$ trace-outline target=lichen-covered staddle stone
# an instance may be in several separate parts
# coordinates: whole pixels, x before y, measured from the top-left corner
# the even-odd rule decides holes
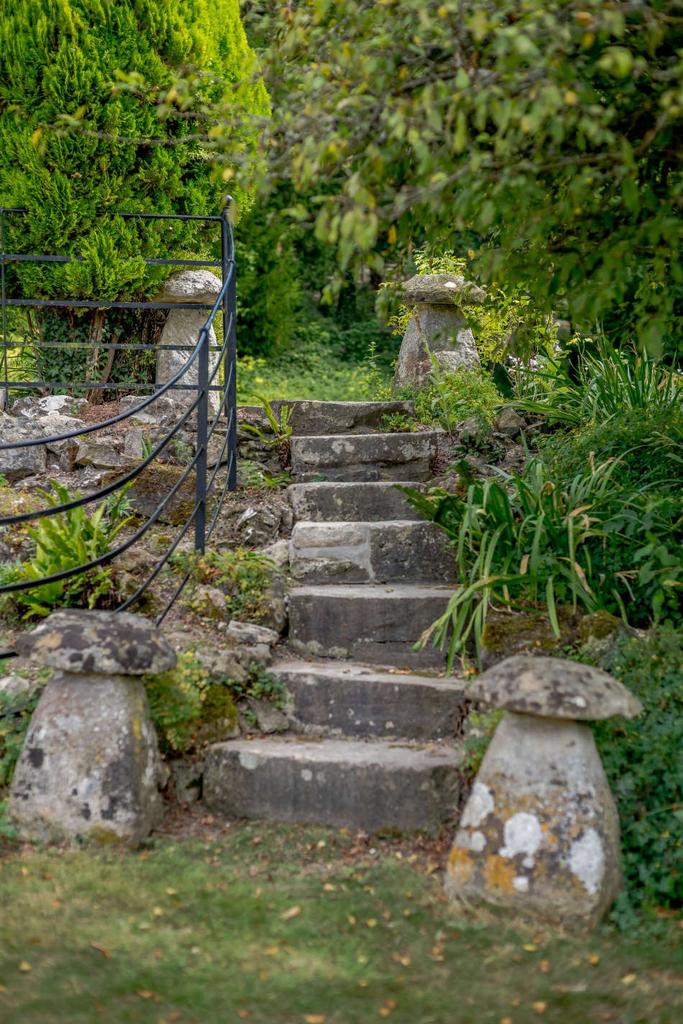
[[[598,719],[619,715],[631,718],[640,712],[640,704],[618,681],[596,669],[555,658],[516,656],[501,663],[479,677],[471,691],[473,698],[505,709],[509,712],[499,725],[483,761],[463,813],[448,863],[446,887],[448,896],[457,901],[507,907],[518,913],[571,927],[592,927],[611,904],[621,884],[618,813],[589,727],[567,719]]]
[[[175,654],[153,625],[135,614],[76,611],[57,612],[19,642],[20,653],[55,670],[32,717],[11,787],[10,814],[23,837],[48,841],[70,839],[136,844],[159,822],[163,808],[158,788],[163,776],[156,735],[150,716],[144,686],[136,676],[168,670],[175,665]]]

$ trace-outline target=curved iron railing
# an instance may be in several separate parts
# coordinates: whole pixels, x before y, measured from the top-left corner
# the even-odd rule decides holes
[[[12,298],[6,295],[6,265],[13,262],[65,263],[80,257],[38,254],[20,254],[5,251],[5,217],[25,214],[26,210],[0,207],[0,303],[2,310],[2,389],[8,406],[11,392],[64,388],[63,381],[10,381],[8,365],[9,342],[7,330],[7,310],[13,307],[45,308],[52,307],[141,310],[209,310],[194,347],[164,345],[163,351],[190,351],[185,363],[172,377],[126,411],[96,423],[49,436],[37,436],[0,443],[0,465],[3,452],[54,444],[86,437],[133,419],[171,392],[185,392],[185,399],[178,409],[178,417],[137,464],[110,483],[91,492],[55,506],[0,517],[0,529],[55,516],[104,499],[130,485],[153,464],[194,415],[194,454],[165,496],[135,532],[101,557],[45,577],[0,585],[0,596],[63,581],[110,563],[139,542],[164,513],[183,486],[194,475],[194,505],[171,542],[132,595],[120,604],[117,610],[129,609],[143,597],[188,533],[194,527],[194,551],[203,553],[216,525],[227,493],[236,488],[236,272],[232,229],[227,206],[219,216],[121,213],[114,215],[126,219],[200,222],[220,225],[220,261],[176,258],[146,258],[147,265],[186,267],[220,267],[223,280],[215,303],[111,302],[84,300]],[[156,619],[159,624],[167,615],[190,577],[187,571]],[[159,351],[157,345],[104,343],[100,348]],[[220,313],[223,325],[222,344],[211,345],[211,330]],[[208,445],[218,430],[225,433],[209,468]],[[106,383],[110,390],[133,390],[130,383]],[[219,393],[218,407],[211,416],[210,394]],[[196,366],[196,382],[187,380],[189,370]],[[95,383],[86,381],[69,384],[88,388]],[[91,348],[91,344],[75,343],[74,348]],[[0,657],[12,656],[13,651],[0,651]],[[219,487],[221,470],[226,478]]]

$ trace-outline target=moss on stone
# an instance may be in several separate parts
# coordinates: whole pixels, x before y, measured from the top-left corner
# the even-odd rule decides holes
[[[588,643],[592,640],[604,640],[611,636],[622,624],[620,619],[606,611],[599,611],[583,616],[578,627],[580,641],[582,645]]]
[[[556,635],[546,614],[540,611],[529,611],[509,613],[490,611],[482,635],[482,646],[485,662],[490,662],[519,653],[552,653],[573,643],[576,638],[576,616],[571,608],[558,608],[560,636]]]

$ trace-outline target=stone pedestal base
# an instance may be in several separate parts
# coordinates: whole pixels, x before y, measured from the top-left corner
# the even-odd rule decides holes
[[[421,303],[416,306],[414,314],[409,323],[402,342],[396,367],[394,384],[396,388],[423,384],[433,369],[432,358],[446,372],[462,367],[467,368],[480,365],[474,337],[462,313],[453,305],[441,305]]]
[[[121,676],[85,675],[59,672],[50,680],[34,713],[12,783],[9,812],[23,837],[43,841],[82,840],[107,843],[118,842],[134,845],[147,835],[162,817],[162,801],[159,793],[162,771],[155,730],[151,722],[144,688],[141,681]]]
[[[592,927],[613,901],[622,881],[619,868],[619,828],[617,812],[590,729],[573,721],[508,714],[498,727],[479,772],[461,820],[447,866],[446,894],[455,901],[492,905],[568,927]]]

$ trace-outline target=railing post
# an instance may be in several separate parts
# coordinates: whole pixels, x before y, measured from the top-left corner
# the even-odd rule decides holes
[[[9,408],[9,379],[7,326],[6,301],[5,220],[5,210],[0,207],[0,294],[2,341],[2,393],[0,393],[0,411]]]
[[[209,410],[208,393],[209,367],[209,333],[206,328],[202,328],[199,338],[197,394],[199,399],[196,410],[196,452],[197,456],[196,469],[196,486],[195,551],[203,554],[205,550],[206,528],[207,447],[208,422]]]
[[[227,195],[225,207],[222,212],[222,240],[221,251],[223,284],[229,278],[230,282],[223,299],[223,324],[224,338],[227,343],[225,350],[223,405],[227,422],[228,490],[235,491],[237,484],[237,401],[236,380],[237,376],[236,357],[236,272],[234,256],[234,241],[229,212],[232,197]]]

